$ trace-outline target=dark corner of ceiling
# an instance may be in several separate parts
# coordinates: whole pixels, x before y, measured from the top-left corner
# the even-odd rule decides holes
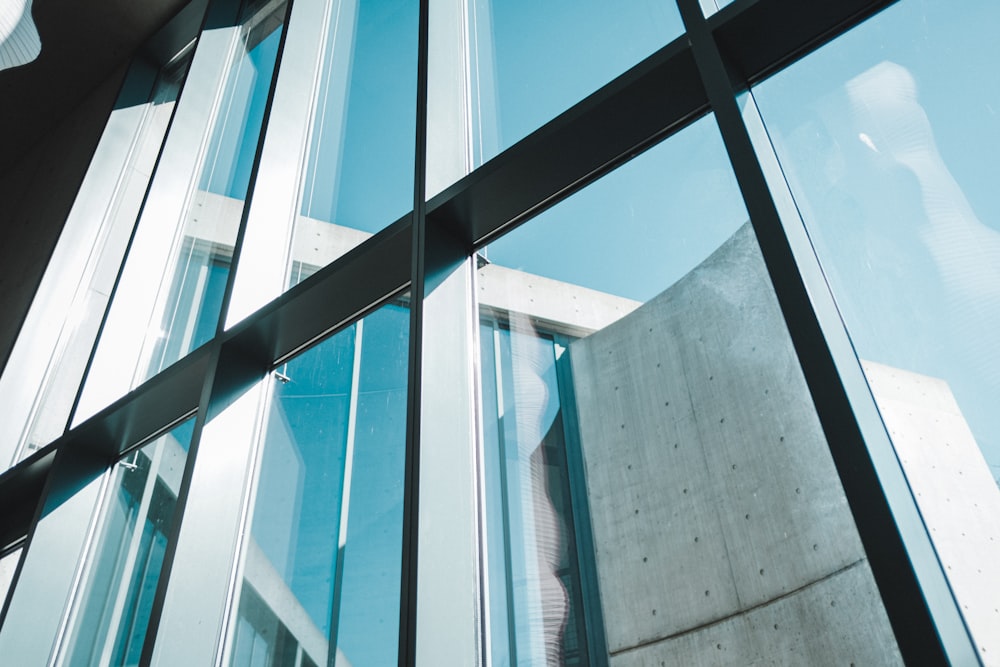
[[[0,129],[0,177],[6,174],[26,153],[84,101],[88,95],[124,64],[145,40],[187,5],[190,0],[77,0],[70,2],[55,0],[33,0],[32,12],[42,45],[40,55],[32,62],[0,72]]]

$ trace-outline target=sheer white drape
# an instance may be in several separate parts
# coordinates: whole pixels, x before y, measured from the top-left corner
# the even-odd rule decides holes
[[[41,51],[41,41],[31,13],[31,0],[0,0],[0,70],[11,68],[26,64],[36,59]]]

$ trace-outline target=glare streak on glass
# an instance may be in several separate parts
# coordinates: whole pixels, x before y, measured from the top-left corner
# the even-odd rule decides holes
[[[402,455],[405,438],[408,312],[401,305],[388,305],[282,366],[275,384],[263,433],[248,528],[245,534],[238,597],[229,626],[228,663],[232,665],[389,665],[396,660],[402,527]]]
[[[6,407],[0,439],[14,448],[14,460],[24,458],[62,434],[118,270],[186,70],[190,54],[178,57],[161,71],[146,104],[119,107],[113,110],[100,144],[61,235],[60,240],[0,384],[0,400]]]
[[[1000,653],[1000,618],[995,609],[1000,590],[997,565],[1000,553],[1000,417],[995,404],[1000,392],[1000,354],[995,339],[1000,326],[1000,203],[994,183],[1000,139],[1000,89],[989,65],[1000,57],[992,29],[1000,19],[998,9],[990,3],[961,4],[920,0],[897,4],[756,88],[753,94],[897,454],[968,627],[983,656]]]
[[[321,267],[325,266],[406,213],[412,207],[412,196],[416,71],[417,3],[413,0],[304,0],[295,4],[289,22],[289,38],[276,86],[271,125],[264,144],[258,178],[269,186],[254,196],[241,257],[246,270],[239,270],[226,322],[229,327]]]
[[[796,661],[795,637],[809,635],[810,648],[830,662],[901,665],[899,653],[718,132],[708,116],[495,241],[482,251],[479,288],[484,444],[484,492],[490,653],[493,664],[587,665],[600,659],[599,650],[649,664],[707,664],[717,660],[720,647],[746,661]]]
[[[117,666],[138,665],[175,509],[178,491],[187,456],[192,421],[127,455],[111,469],[95,518],[96,529],[89,550],[81,561],[77,588],[67,617],[65,637],[58,645],[57,665],[112,665]]]
[[[199,39],[188,79],[127,258],[74,421],[75,424],[209,340],[214,335],[243,208],[283,28],[285,3],[274,0],[256,4],[251,14],[246,8],[238,26],[206,30]]]

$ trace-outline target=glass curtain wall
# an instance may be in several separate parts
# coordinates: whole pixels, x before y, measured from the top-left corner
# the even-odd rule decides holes
[[[488,0],[469,0],[465,2],[435,1],[431,14],[429,110],[438,116],[429,118],[428,198],[440,192],[459,178],[514,145],[563,112],[680,35],[684,29],[674,2],[644,1],[617,5],[599,0],[583,2],[492,2]]]
[[[239,560],[240,582],[229,623],[228,665],[391,665],[397,654],[400,561],[402,533],[402,482],[405,433],[408,310],[403,305],[387,305],[279,368],[261,434],[252,494]]]
[[[994,340],[1000,325],[1000,204],[989,175],[995,172],[1000,140],[994,109],[1000,108],[1000,79],[981,70],[1000,56],[989,27],[1000,20],[1000,11],[987,3],[956,7],[942,3],[919,0],[898,5],[755,88],[745,105],[757,104],[811,239],[836,298],[862,368],[973,637],[984,655],[1000,654],[1000,619],[995,602],[1000,596],[995,563],[1000,562],[1000,423],[996,404],[1000,391],[1000,355]]]
[[[810,634],[814,660],[827,663],[902,664],[890,627],[862,548],[713,119],[706,117],[488,246],[479,277],[484,422],[486,531],[492,664],[594,665],[626,653],[640,664],[687,662],[699,653],[690,644],[716,644],[745,664],[768,659],[801,634]],[[747,642],[738,627],[770,629]]]
[[[416,93],[417,0],[301,0],[295,3],[289,22],[289,36],[275,90],[274,114],[282,119],[265,138],[258,178],[269,185],[255,194],[241,252],[246,270],[238,272],[226,321],[230,327],[319,268],[329,264],[409,211],[412,205],[413,160]]]
[[[900,664],[926,646],[968,657],[936,623],[960,606],[982,664],[992,655],[996,475],[991,445],[992,207],[987,192],[996,99],[989,75],[961,63],[991,63],[990,10],[907,0],[785,68],[785,64],[878,5],[858,0],[809,5],[775,0],[665,4],[430,2],[431,29],[452,21],[446,49],[419,54],[416,0],[213,0],[179,96],[184,64],[166,72],[124,145],[142,159],[121,177],[131,199],[104,194],[124,261],[92,268],[104,286],[77,374],[48,390],[71,325],[52,335],[40,392],[30,391],[1,446],[26,460],[0,479],[0,496],[31,504],[34,518],[0,554],[0,579],[20,557],[0,627],[0,654],[21,664],[385,665],[462,646],[461,665],[796,664]],[[759,217],[760,201],[778,198],[746,173],[776,155],[814,247],[781,249],[800,220]],[[881,484],[867,423],[838,407],[840,396],[879,410],[915,499]],[[801,332],[834,295],[858,357]],[[449,114],[416,126],[422,89],[448,92]],[[417,169],[434,173],[435,200],[410,212]],[[746,75],[736,128],[717,90]],[[741,154],[738,139],[756,122],[770,131],[757,156]],[[865,370],[869,391],[858,394],[824,364]],[[799,271],[818,257],[829,283],[807,283]],[[147,412],[160,421],[140,437],[123,436]],[[940,562],[951,589],[923,588]],[[418,79],[418,57],[449,66]],[[915,525],[896,525],[899,503],[914,509]],[[89,262],[72,294],[93,288]],[[68,433],[62,414],[78,399]],[[428,164],[413,164],[427,142]]]
[[[2,461],[4,466],[24,458],[64,433],[81,382],[152,171],[190,61],[190,49],[186,49],[155,75],[149,72],[150,66],[143,62],[136,63],[127,75],[119,102],[112,113],[47,272],[32,311],[0,383],[0,398],[7,407],[7,417],[3,420],[0,456],[13,456],[13,461]],[[135,91],[149,86],[153,76],[152,90],[144,94]],[[142,103],[135,102],[135,95],[142,95]]]
[[[14,579],[14,574],[21,555],[23,551],[23,545],[19,544],[15,545],[4,550],[0,557],[0,609],[6,601]]]
[[[188,421],[115,461],[108,470],[44,513],[32,536],[0,636],[0,652],[13,664],[90,665],[138,665],[153,607],[153,597],[158,584],[171,529],[177,519],[177,495],[188,458],[192,423]]]
[[[240,8],[237,20],[204,30],[196,49],[187,86],[173,122],[108,313],[74,420],[76,424],[215,336],[223,298],[261,132],[284,25],[286,6],[285,2],[251,2]],[[225,8],[216,4],[215,10],[221,14]]]
[[[58,665],[137,665],[143,649],[155,592],[162,568],[168,537],[175,514],[177,496],[187,457],[192,424],[188,423],[128,455],[111,469],[97,513],[91,545],[81,560],[77,589],[65,622],[66,632],[54,662]]]

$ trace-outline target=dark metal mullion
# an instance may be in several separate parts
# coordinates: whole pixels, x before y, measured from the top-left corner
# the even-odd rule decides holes
[[[889,502],[882,491],[879,476],[850,401],[794,253],[738,105],[725,64],[696,0],[678,0],[697,64],[742,193],[791,338],[831,451],[903,658],[910,664],[949,664],[949,650],[942,643]]]
[[[421,401],[423,305],[425,287],[426,259],[426,185],[428,42],[429,0],[419,0],[414,177],[411,253],[411,285],[407,393],[406,437],[404,459],[403,508],[403,526],[401,562],[398,666],[415,666],[416,652],[418,549]]]
[[[241,216],[236,237],[215,331],[217,336],[224,332],[227,314],[231,301],[239,265],[239,260],[244,243],[259,170],[277,84],[280,73],[284,50],[289,30],[289,22],[294,0],[286,0],[286,6],[281,29],[282,31],[274,64],[267,97],[265,103],[257,143],[249,177],[248,189],[244,199]]]

